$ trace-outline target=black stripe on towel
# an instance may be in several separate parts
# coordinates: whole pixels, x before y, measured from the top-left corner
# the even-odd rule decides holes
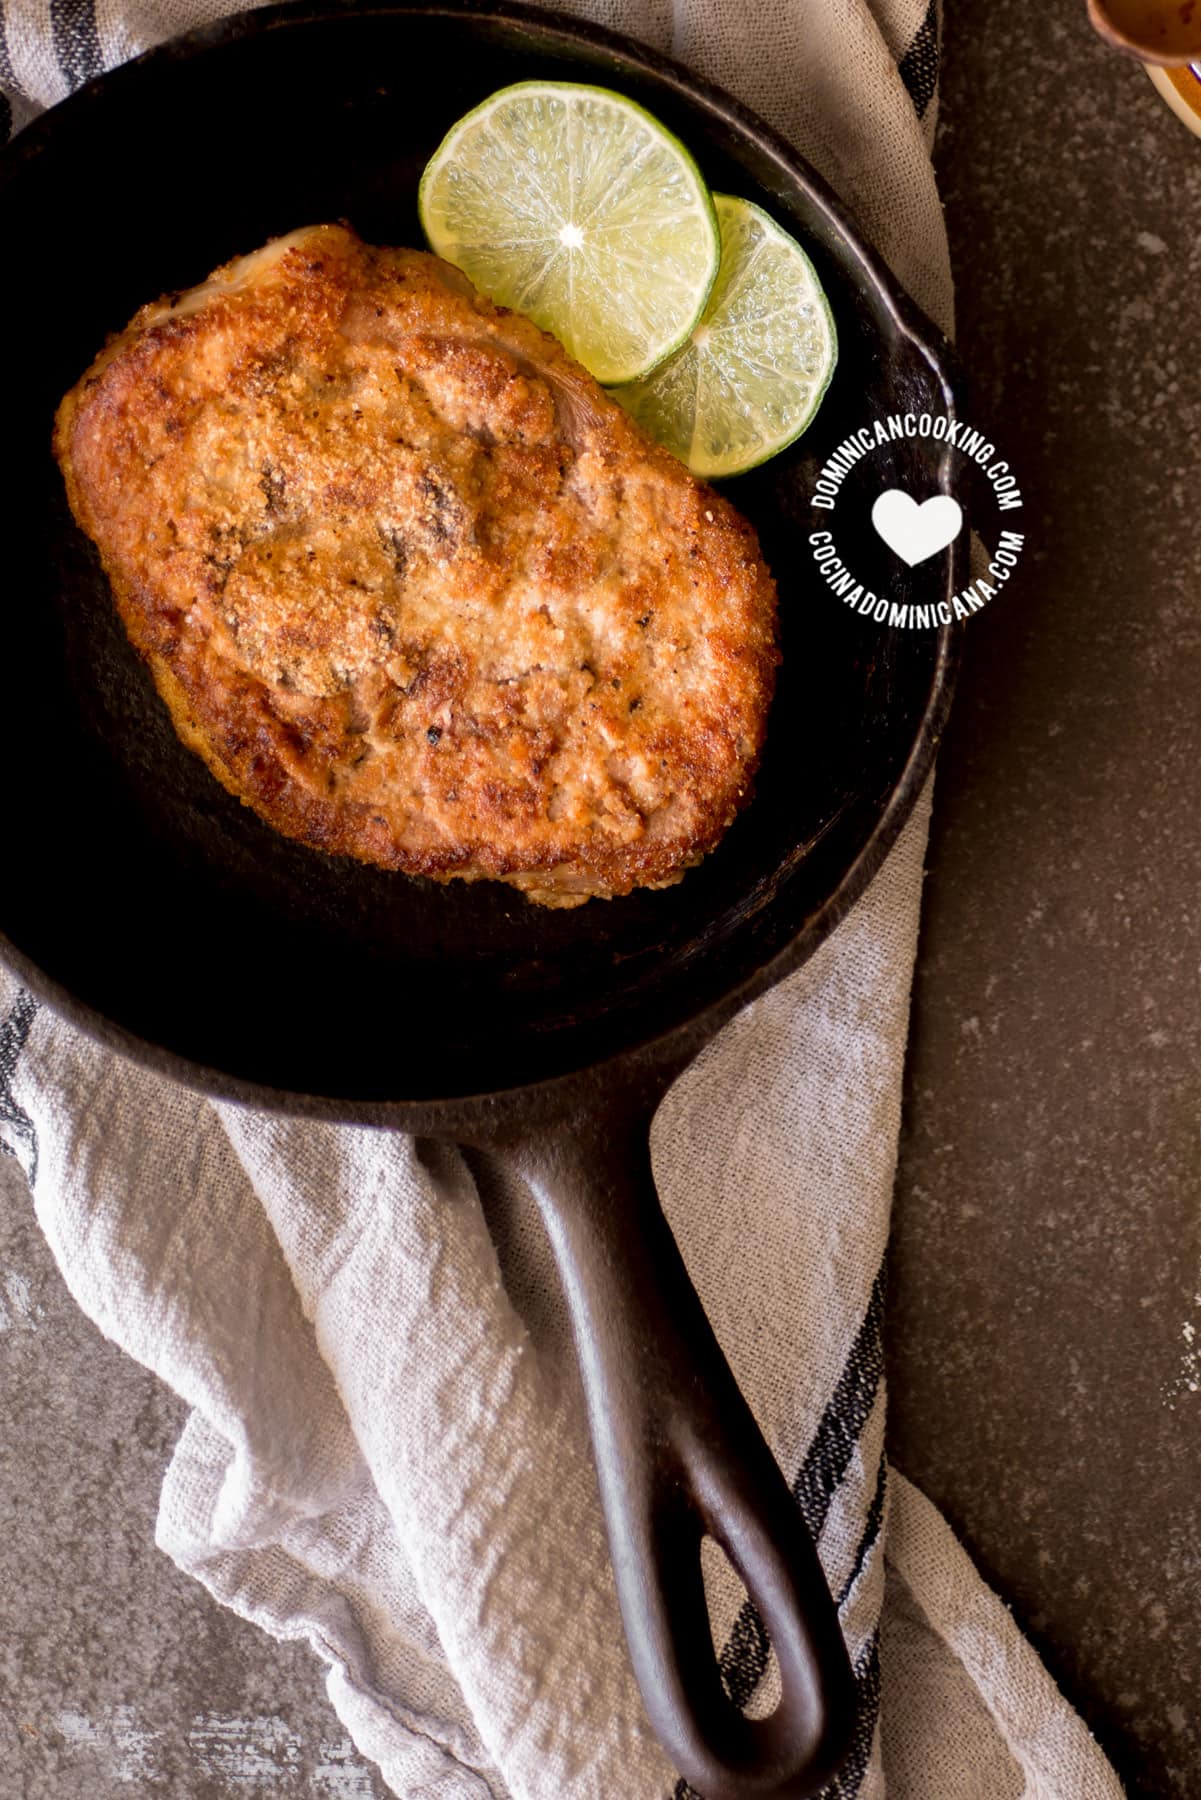
[[[6,95],[0,90],[0,144],[6,143],[11,134],[12,126],[12,112],[10,103]]]
[[[873,1407],[883,1374],[882,1328],[884,1297],[883,1269],[874,1282],[867,1311],[792,1490],[812,1538],[816,1542],[825,1523],[833,1496],[843,1479]],[[718,1661],[724,1684],[733,1703],[743,1710],[769,1665],[770,1643],[757,1611],[749,1599],[744,1601]],[[851,1580],[852,1584],[876,1537],[883,1509],[883,1463]],[[674,1790],[673,1800],[697,1800],[683,1779]]]
[[[874,1282],[869,1306],[838,1382],[792,1490],[813,1540],[818,1541],[834,1494],[844,1477],[876,1398],[883,1371],[882,1329],[883,1307],[883,1271]],[[744,1601],[719,1660],[723,1681],[734,1705],[744,1709],[768,1665],[770,1649],[767,1633],[750,1599]]]
[[[7,1126],[24,1153],[0,1136],[0,1152],[15,1157],[23,1166],[31,1186],[36,1179],[38,1156],[37,1136],[33,1122],[13,1096],[12,1087],[18,1061],[38,1010],[37,1001],[23,988],[0,1029],[0,1127]]]
[[[853,1670],[857,1689],[857,1717],[852,1743],[846,1759],[836,1775],[820,1792],[817,1800],[854,1800],[859,1793],[869,1765],[879,1712],[881,1680],[878,1631],[874,1631],[855,1663]]]
[[[882,1452],[876,1486],[851,1572],[838,1595],[837,1604],[840,1610],[846,1602],[877,1541],[882,1523],[887,1487],[887,1471],[886,1460]]]
[[[939,33],[938,0],[930,0],[926,15],[908,50],[898,66],[901,78],[912,99],[919,118],[924,116],[936,92],[939,70]]]
[[[869,1305],[838,1384],[824,1414],[806,1459],[793,1485],[793,1492],[812,1536],[816,1542],[824,1526],[833,1496],[845,1475],[879,1391],[884,1367],[882,1336],[884,1281],[882,1269],[874,1282]]]
[[[827,1407],[792,1490],[814,1543],[821,1535],[833,1496],[844,1477],[876,1399],[883,1372],[882,1326],[883,1312],[883,1271],[874,1282],[869,1305],[834,1393]],[[733,1703],[744,1708],[767,1667],[770,1653],[768,1636],[750,1600],[744,1602],[720,1659],[722,1676]]]
[[[69,87],[73,91],[100,73],[103,69],[94,0],[50,0],[50,17],[55,54]]]

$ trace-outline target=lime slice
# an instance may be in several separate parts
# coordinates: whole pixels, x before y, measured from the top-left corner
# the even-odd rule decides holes
[[[459,266],[490,299],[524,313],[555,336],[601,383],[616,384],[642,377],[686,342],[701,315],[718,270],[720,242],[710,195],[691,156],[645,109],[606,89],[569,83],[525,82],[500,90],[453,127],[425,168],[418,197],[422,225],[434,252]]]
[[[615,396],[652,435],[681,458],[695,475],[714,478],[740,473],[776,454],[800,435],[816,412],[837,363],[837,343],[831,312],[812,265],[801,247],[757,206],[735,197],[713,195],[722,238],[721,269],[700,322],[681,351],[650,376]]]

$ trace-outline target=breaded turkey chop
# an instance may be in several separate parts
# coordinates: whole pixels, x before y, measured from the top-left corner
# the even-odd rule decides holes
[[[714,846],[746,797],[763,738],[776,661],[774,587],[750,525],[644,434],[547,333],[480,297],[456,269],[424,253],[368,247],[345,227],[303,229],[217,271],[204,286],[144,308],[61,403],[54,442],[76,519],[98,546],[128,634],[147,660],[178,731],[226,787],[280,831],[315,847],[436,879],[500,878],[549,906],[671,883]]]

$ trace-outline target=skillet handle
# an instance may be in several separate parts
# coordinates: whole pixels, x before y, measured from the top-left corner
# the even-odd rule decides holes
[[[626,1636],[650,1721],[677,1769],[705,1800],[811,1796],[836,1770],[850,1742],[856,1715],[855,1686],[833,1603],[798,1507],[739,1390],[709,1325],[658,1202],[651,1173],[648,1134],[656,1094],[634,1102],[598,1096],[589,1115],[505,1149],[536,1195],[568,1300],[580,1361],[600,1488]],[[783,1698],[770,1718],[747,1720],[727,1698],[712,1641],[700,1563],[700,1543],[706,1531],[721,1545],[759,1611],[777,1658]]]

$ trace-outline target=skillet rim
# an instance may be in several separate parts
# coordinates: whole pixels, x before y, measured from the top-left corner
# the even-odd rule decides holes
[[[165,1076],[203,1095],[293,1116],[436,1133],[485,1128],[503,1106],[506,1132],[518,1122],[544,1123],[576,1107],[608,1072],[621,1072],[625,1083],[661,1089],[736,1012],[802,965],[862,895],[903,829],[929,772],[948,716],[962,653],[962,625],[940,627],[919,729],[871,831],[835,886],[786,945],[712,1001],[665,1030],[633,1041],[597,1062],[526,1085],[441,1099],[359,1101],[268,1086],[201,1063],[132,1032],[99,1012],[41,969],[0,930],[0,958],[38,999],[89,1036],[154,1074]],[[949,339],[908,296],[825,179],[779,133],[726,91],[635,39],[553,10],[505,0],[287,0],[280,4],[239,12],[176,35],[97,77],[32,121],[0,153],[0,194],[58,133],[64,108],[74,117],[98,96],[145,79],[146,72],[267,31],[347,16],[375,18],[407,14],[504,25],[606,53],[619,64],[650,75],[756,145],[826,217],[840,239],[839,253],[853,282],[871,289],[897,334],[929,367],[951,413],[963,416],[964,377]],[[946,598],[958,591],[968,563],[961,535],[947,560]],[[940,492],[954,491],[950,453],[945,447],[939,461]]]

